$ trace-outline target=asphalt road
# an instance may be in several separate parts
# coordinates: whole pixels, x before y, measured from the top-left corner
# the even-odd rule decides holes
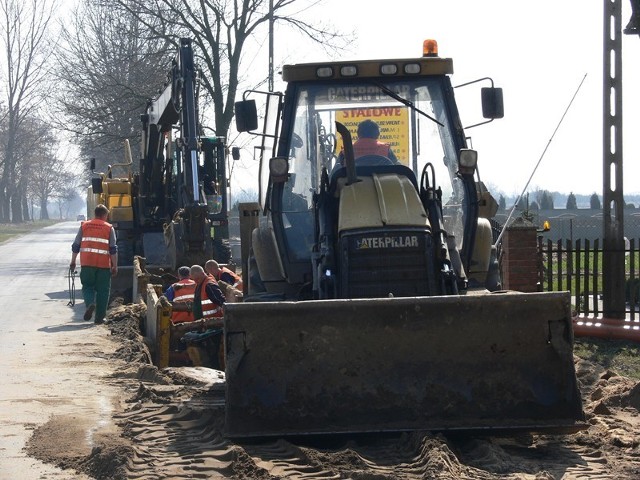
[[[80,280],[76,276],[77,302],[74,308],[70,306],[68,268],[72,242],[79,226],[79,222],[66,222],[51,226],[0,245],[0,327],[0,478],[33,479],[54,479],[87,478],[28,457],[24,447],[34,431],[45,424],[66,425],[65,430],[51,439],[51,456],[55,458],[55,448],[76,451],[80,456],[91,452],[95,435],[103,431],[116,430],[112,423],[111,414],[122,396],[121,388],[107,379],[111,369],[106,358],[114,348],[106,328],[83,320],[84,307],[80,292]]]

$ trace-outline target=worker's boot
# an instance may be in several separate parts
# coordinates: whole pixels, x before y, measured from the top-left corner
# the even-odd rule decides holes
[[[95,304],[90,304],[87,308],[84,314],[84,320],[87,321],[91,320],[93,314],[96,307]]]

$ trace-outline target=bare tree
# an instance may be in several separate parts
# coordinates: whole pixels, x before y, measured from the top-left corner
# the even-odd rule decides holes
[[[177,51],[180,37],[191,37],[195,46],[200,64],[204,70],[202,81],[205,92],[213,104],[216,136],[227,137],[234,113],[233,109],[243,66],[250,72],[249,64],[243,65],[242,53],[248,39],[261,29],[266,29],[272,15],[275,22],[282,26],[289,26],[315,42],[331,47],[342,38],[338,33],[301,20],[301,12],[320,4],[320,0],[110,0],[104,5],[116,5],[122,10],[134,15],[146,27],[143,32],[151,42],[161,40],[172,43]],[[274,8],[270,12],[270,2]]]
[[[23,221],[24,215],[23,207],[26,203],[26,179],[20,177],[20,163],[23,158],[19,153],[20,131],[25,120],[34,115],[42,99],[40,92],[47,74],[47,31],[52,18],[53,2],[34,0],[0,0],[0,45],[4,50],[2,98],[6,111],[1,149],[3,154],[3,166],[0,181],[0,221],[18,223]]]
[[[63,115],[59,127],[73,134],[85,158],[96,158],[98,170],[104,170],[107,165],[123,161],[123,140],[136,137],[141,127],[140,114],[144,113],[148,99],[154,96],[164,80],[169,69],[172,53],[164,41],[150,42],[142,40],[140,21],[132,15],[95,0],[90,0],[82,3],[71,15],[70,22],[62,27],[60,47],[56,56],[59,102]]]
[[[40,148],[35,151],[30,163],[31,170],[29,176],[29,194],[31,198],[35,199],[40,207],[40,219],[49,219],[47,207],[50,200],[56,200],[69,201],[76,195],[79,187],[77,175],[72,171],[70,163],[66,161],[59,155],[54,146],[49,145],[48,148]]]
[[[72,184],[68,185],[65,185],[58,191],[54,193],[53,197],[57,206],[58,210],[58,214],[60,219],[68,218],[70,209],[71,209],[73,200],[77,199],[79,195],[76,187]]]

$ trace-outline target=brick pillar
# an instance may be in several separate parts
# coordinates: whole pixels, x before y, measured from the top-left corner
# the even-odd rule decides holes
[[[502,257],[503,289],[525,292],[538,292],[537,245],[537,229],[532,223],[522,218],[518,218],[506,229],[502,243]]]

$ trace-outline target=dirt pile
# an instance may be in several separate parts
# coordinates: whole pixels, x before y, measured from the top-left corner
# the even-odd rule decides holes
[[[75,416],[61,416],[53,418],[44,425],[36,429],[26,448],[29,454],[45,462],[53,464],[61,468],[74,470],[85,473],[97,479],[127,479],[127,461],[134,455],[134,451],[128,440],[117,435],[96,435],[92,440],[95,445],[92,449],[90,454],[86,455],[78,446],[78,439],[86,435],[86,426]]]

